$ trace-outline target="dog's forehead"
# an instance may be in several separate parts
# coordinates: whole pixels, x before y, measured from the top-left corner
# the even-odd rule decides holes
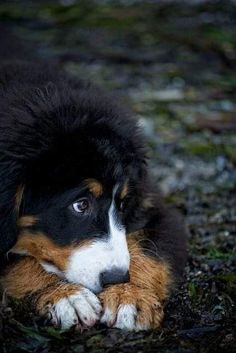
[[[98,194],[102,191],[111,193],[117,184],[122,184],[127,177],[128,173],[122,162],[118,160],[116,160],[101,158],[97,155],[96,159],[94,155],[92,158],[76,158],[76,156],[68,156],[67,160],[53,161],[50,159],[48,162],[48,169],[41,160],[35,167],[31,169],[27,175],[26,182],[29,186],[39,192],[47,191],[58,192],[78,187],[82,187],[85,185],[93,190],[97,189]]]
[[[129,139],[120,137],[111,129],[96,129],[91,127],[87,130],[81,129],[77,130],[73,133],[55,136],[53,142],[47,150],[32,161],[26,171],[27,182],[34,182],[37,187],[45,186],[56,187],[58,186],[58,190],[73,186],[87,178],[93,178],[99,180],[108,188],[112,189],[115,184],[132,171],[140,168],[140,162],[138,154],[134,149]]]

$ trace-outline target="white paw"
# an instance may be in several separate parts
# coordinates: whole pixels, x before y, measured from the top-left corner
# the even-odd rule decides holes
[[[129,331],[132,331],[145,330],[149,328],[144,326],[146,325],[142,325],[138,323],[137,322],[137,316],[138,314],[136,306],[133,304],[121,304],[118,308],[117,313],[112,311],[108,308],[106,308],[101,318],[100,322],[107,325],[107,326],[121,329]]]
[[[137,315],[137,310],[135,306],[136,305],[120,305],[118,309],[116,321],[114,325],[114,327],[126,330],[134,330],[135,328],[136,319]]]
[[[49,313],[51,321],[54,325],[59,326],[63,329],[68,329],[74,326],[81,328],[92,327],[96,322],[99,318],[102,311],[102,308],[99,299],[92,292],[87,289],[83,288],[75,294],[71,295],[60,300],[50,308]]]

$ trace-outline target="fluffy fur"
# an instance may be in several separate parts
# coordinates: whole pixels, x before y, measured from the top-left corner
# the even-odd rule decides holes
[[[42,315],[49,315],[52,322],[68,328],[74,325],[78,327],[91,326],[102,317],[102,322],[111,326],[129,329],[146,329],[159,326],[162,318],[162,307],[172,283],[182,271],[186,256],[186,232],[180,216],[165,206],[151,184],[147,169],[146,156],[142,134],[135,119],[112,98],[88,83],[73,78],[57,69],[53,69],[43,65],[32,65],[25,62],[2,66],[0,73],[0,246],[2,262],[7,251],[17,253],[21,257],[9,265],[2,278],[2,285],[10,295],[21,298],[27,298]],[[103,316],[96,308],[103,304]],[[86,320],[83,316],[85,310],[89,314]],[[94,299],[94,293],[98,293],[99,298]]]

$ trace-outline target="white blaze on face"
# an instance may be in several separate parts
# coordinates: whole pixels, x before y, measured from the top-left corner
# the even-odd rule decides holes
[[[76,250],[70,255],[68,267],[65,272],[65,276],[68,281],[80,284],[95,292],[101,291],[100,276],[102,272],[111,270],[113,268],[119,269],[125,273],[129,270],[130,257],[127,244],[125,227],[119,223],[116,214],[114,199],[114,196],[108,213],[109,221],[109,231],[108,238],[105,239],[95,240],[90,246]]]

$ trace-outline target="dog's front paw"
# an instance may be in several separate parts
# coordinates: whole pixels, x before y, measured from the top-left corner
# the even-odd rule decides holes
[[[133,330],[137,331],[142,330],[146,330],[159,327],[163,317],[163,307],[155,294],[146,289],[143,289],[130,284],[121,284],[112,286],[104,290],[99,296],[103,304],[104,310],[100,321],[108,326],[128,330]]]
[[[60,327],[63,329],[68,329],[74,326],[76,329],[81,329],[92,327],[98,320],[102,312],[102,308],[99,299],[88,289],[78,286],[66,284],[53,289],[51,293],[46,293],[39,298],[38,305],[39,312],[45,316],[46,315],[50,322],[55,326]]]

